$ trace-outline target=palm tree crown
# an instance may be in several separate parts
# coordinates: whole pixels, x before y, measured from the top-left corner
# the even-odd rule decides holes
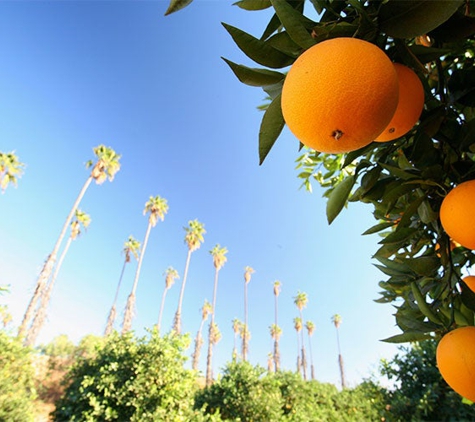
[[[120,156],[113,149],[104,145],[100,145],[92,149],[97,159],[95,165],[93,160],[89,160],[86,164],[87,169],[92,167],[91,176],[96,182],[98,184],[102,184],[106,180],[113,181],[115,175],[120,169],[120,162],[119,164]]]
[[[206,234],[206,230],[204,228],[204,224],[195,219],[188,222],[188,227],[183,228],[186,230],[185,241],[190,251],[194,251],[198,249],[204,241],[204,234]]]
[[[222,247],[218,244],[213,247],[213,248],[210,252],[211,256],[212,255],[214,268],[219,271],[226,262],[227,260],[226,253],[227,255],[228,251],[226,247]]]
[[[7,186],[11,183],[16,186],[17,184],[17,180],[23,173],[24,164],[20,162],[17,156],[14,151],[8,153],[4,153],[0,151],[0,186],[2,193],[6,190]]]
[[[140,241],[136,240],[132,235],[130,235],[127,240],[124,244],[123,250],[122,250],[125,256],[125,262],[129,263],[131,259],[131,255],[133,255],[137,261],[139,257],[139,252],[141,244]]]
[[[145,205],[143,212],[144,215],[149,214],[149,222],[152,227],[155,227],[159,219],[163,221],[165,216],[168,211],[168,207],[167,200],[157,195],[156,197],[151,196]]]

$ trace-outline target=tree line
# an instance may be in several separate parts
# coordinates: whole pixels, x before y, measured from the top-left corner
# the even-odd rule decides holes
[[[94,160],[87,161],[86,166],[90,171],[89,175],[76,198],[59,235],[38,276],[35,288],[18,330],[18,336],[25,346],[34,346],[40,332],[46,321],[47,310],[55,283],[66,255],[71,245],[91,223],[91,217],[78,208],[92,181],[99,185],[108,180],[112,182],[116,174],[120,169],[120,156],[112,148],[101,145],[93,148]],[[126,267],[135,257],[137,264],[133,284],[124,309],[120,332],[124,335],[131,330],[135,312],[136,292],[143,262],[151,231],[159,221],[163,221],[168,211],[167,200],[158,196],[151,196],[145,204],[143,214],[149,218],[143,242],[130,235],[123,245],[124,260],[112,303],[105,326],[104,337],[113,333],[117,317],[117,301]],[[217,244],[209,252],[212,257],[214,269],[214,277],[212,302],[205,301],[201,310],[201,322],[195,338],[192,356],[192,368],[197,370],[204,340],[202,334],[206,321],[210,318],[208,326],[208,342],[206,362],[206,385],[211,385],[214,379],[212,362],[214,346],[218,343],[222,335],[215,318],[219,273],[227,260],[227,248]],[[294,298],[294,303],[298,311],[298,316],[294,318],[294,326],[297,336],[297,348],[296,371],[305,379],[315,379],[311,339],[316,325],[310,320],[304,321],[303,310],[308,304],[308,294],[299,291]],[[203,242],[206,232],[204,224],[195,219],[188,222],[188,226],[184,227],[185,233],[184,241],[187,246],[187,255],[180,290],[178,304],[173,321],[172,332],[176,334],[182,334],[182,306],[191,258],[194,251],[198,250]],[[248,265],[244,269],[244,322],[236,318],[231,322],[234,335],[233,361],[247,361],[251,334],[248,321],[248,286],[255,270]],[[268,367],[277,372],[281,369],[281,356],[279,342],[282,332],[278,319],[278,300],[281,288],[281,282],[277,280],[273,283],[274,305],[274,321],[269,328],[270,335],[273,340],[273,349],[268,355]],[[1,186],[5,189],[10,184],[16,184],[25,167],[14,152],[0,154],[0,166]],[[163,331],[161,322],[167,293],[176,280],[180,278],[177,269],[170,267],[165,272],[165,284],[161,300],[159,315],[156,327],[159,332]],[[337,314],[331,318],[337,333],[341,387],[346,388],[343,360],[340,351],[338,330],[341,323],[341,317]],[[241,353],[238,353],[237,341],[239,336],[241,343]],[[65,246],[61,249],[69,228],[69,234]],[[308,341],[309,357],[307,354],[306,341]]]

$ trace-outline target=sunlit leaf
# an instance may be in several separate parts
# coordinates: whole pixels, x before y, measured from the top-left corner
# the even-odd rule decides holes
[[[291,39],[300,46],[305,49],[309,48],[317,43],[312,37],[309,30],[306,28],[313,28],[316,23],[305,17],[298,11],[285,1],[279,0],[271,0],[273,6],[281,22],[284,26]]]
[[[335,187],[327,201],[327,205],[326,209],[327,219],[328,223],[331,224],[341,211],[345,205],[347,201],[355,182],[355,177],[352,175],[346,178]]]
[[[261,65],[273,68],[282,68],[288,66],[293,63],[294,58],[276,49],[264,41],[260,40],[241,30],[228,24],[221,23],[231,36],[239,48],[250,58]]]
[[[381,341],[389,343],[403,343],[420,341],[427,340],[433,337],[429,334],[418,331],[406,331],[406,332],[383,339]]]
[[[252,86],[259,86],[259,87],[276,84],[284,79],[285,75],[281,73],[265,69],[250,68],[243,65],[237,64],[225,58],[222,58],[229,66],[240,81],[245,84]]]
[[[184,8],[190,4],[193,0],[170,0],[170,2],[168,8],[165,13],[165,15],[168,15]]]
[[[259,133],[259,164],[261,165],[264,161],[275,142],[279,136],[285,124],[282,113],[281,106],[281,99],[279,95],[272,102],[267,109],[262,120]]]
[[[271,3],[270,0],[240,0],[236,2],[233,4],[245,10],[251,11],[260,10],[262,10],[271,7]]]

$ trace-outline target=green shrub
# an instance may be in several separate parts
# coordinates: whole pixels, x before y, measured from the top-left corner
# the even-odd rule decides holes
[[[34,417],[34,410],[33,403],[36,397],[36,393],[34,387],[34,369],[32,363],[32,354],[30,349],[23,346],[21,342],[16,338],[9,335],[4,331],[0,331],[0,421],[16,422],[33,421]]]
[[[182,353],[189,342],[188,336],[169,335],[161,338],[155,330],[148,336],[137,338],[131,333],[121,336],[117,334],[111,335],[95,355],[79,359],[67,378],[68,387],[63,398],[58,401],[56,409],[53,413],[54,419],[58,421],[148,421],[188,421],[193,419],[193,397],[196,389],[194,372],[184,369],[183,364],[186,359]]]

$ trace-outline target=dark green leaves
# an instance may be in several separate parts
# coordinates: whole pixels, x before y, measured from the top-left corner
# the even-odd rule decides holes
[[[262,10],[270,7],[272,5],[271,4],[270,0],[240,0],[233,4],[245,10],[253,11],[258,10]]]
[[[382,5],[380,10],[379,19],[381,30],[390,36],[397,38],[410,38],[426,34],[448,20],[457,10],[463,4],[463,0],[390,0]]]

